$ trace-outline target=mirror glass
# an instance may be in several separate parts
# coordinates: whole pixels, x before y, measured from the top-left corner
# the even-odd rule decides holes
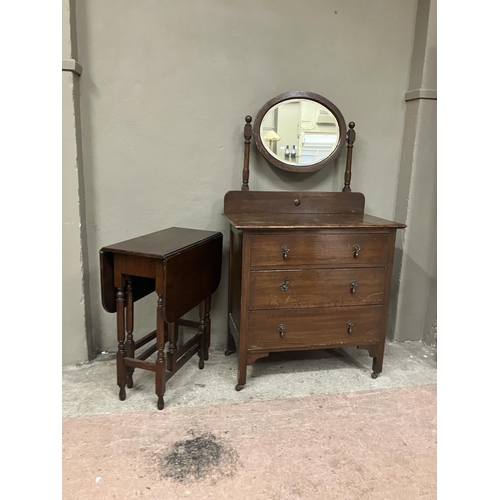
[[[273,157],[286,164],[299,167],[314,165],[328,157],[338,146],[340,139],[339,124],[333,113],[320,103],[308,99],[298,98],[280,102],[269,109],[262,119],[259,133],[262,143],[266,149]]]

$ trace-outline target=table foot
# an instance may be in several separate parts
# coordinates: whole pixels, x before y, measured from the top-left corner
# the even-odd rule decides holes
[[[238,384],[235,386],[235,390],[239,392],[240,391],[246,386],[243,384]]]
[[[158,410],[163,410],[164,408],[164,400],[163,396],[159,397],[158,398],[157,406]]]
[[[378,373],[374,371],[373,371],[371,375],[371,377],[372,379],[376,379],[378,377],[379,373]]]
[[[226,355],[224,356],[228,356],[236,352],[236,350],[234,349],[227,349],[224,354]]]
[[[121,387],[119,393],[119,397],[120,401],[124,401],[126,398],[126,392],[125,387]]]

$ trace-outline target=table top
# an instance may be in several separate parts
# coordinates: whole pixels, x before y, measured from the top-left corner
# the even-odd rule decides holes
[[[162,230],[127,240],[101,248],[101,252],[107,252],[134,255],[160,259],[164,259],[189,248],[208,241],[214,238],[221,237],[222,233],[218,232],[177,227],[173,227]]]

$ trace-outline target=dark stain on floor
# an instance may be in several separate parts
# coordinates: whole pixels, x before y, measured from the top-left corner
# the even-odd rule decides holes
[[[236,451],[229,445],[212,433],[206,433],[196,436],[190,431],[194,438],[177,441],[165,454],[157,455],[160,472],[164,477],[180,482],[197,481],[208,479],[213,483],[224,477],[229,477],[233,475],[239,465],[239,457]]]

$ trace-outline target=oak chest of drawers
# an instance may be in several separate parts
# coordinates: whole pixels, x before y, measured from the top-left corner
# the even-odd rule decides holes
[[[228,320],[228,354],[237,350],[239,367],[236,390],[242,389],[246,382],[247,366],[271,352],[356,346],[367,349],[373,358],[373,379],[382,371],[396,231],[405,225],[364,214],[364,197],[362,193],[276,192],[231,191],[225,195],[224,214],[231,224]]]

